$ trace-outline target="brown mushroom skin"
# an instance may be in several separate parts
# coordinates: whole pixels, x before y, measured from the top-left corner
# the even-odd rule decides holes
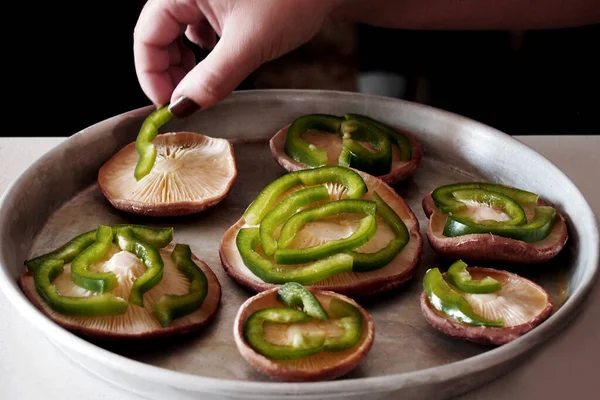
[[[240,308],[235,318],[233,331],[235,342],[239,352],[250,365],[262,373],[274,379],[287,382],[310,382],[332,380],[342,376],[354,369],[367,355],[373,345],[375,334],[375,324],[369,313],[353,300],[341,294],[329,291],[308,288],[319,301],[326,297],[333,297],[348,302],[354,306],[361,312],[363,319],[363,332],[359,341],[352,349],[346,350],[342,353],[352,353],[340,362],[334,365],[315,371],[300,370],[288,367],[284,362],[269,359],[255,351],[244,339],[244,325],[249,316],[255,311],[264,307],[252,308],[258,302],[272,302],[276,301],[278,287],[261,292],[245,301]]]
[[[502,345],[510,342],[530,331],[552,315],[553,309],[553,305],[550,295],[537,285],[535,285],[546,294],[547,302],[546,307],[534,318],[526,323],[510,327],[501,328],[493,327],[480,327],[463,324],[450,319],[449,317],[436,310],[430,305],[426,292],[422,292],[420,298],[420,308],[425,318],[433,328],[446,335],[451,337],[485,345]],[[467,270],[471,272],[480,271],[490,271],[495,274],[502,273],[508,275],[516,275],[506,271],[477,267],[471,267]]]
[[[389,184],[395,184],[404,180],[413,175],[421,161],[422,157],[422,147],[413,136],[402,130],[395,128],[394,129],[406,136],[410,142],[412,155],[410,162],[406,163],[400,167],[395,169],[384,175],[377,177]],[[290,123],[277,132],[269,141],[269,145],[274,159],[281,167],[290,172],[310,168],[305,165],[296,161],[287,155],[285,151],[285,144],[288,130],[291,125]]]
[[[530,243],[490,234],[471,234],[455,237],[447,237],[443,235],[443,230],[446,220],[446,216],[438,212],[430,192],[423,198],[422,205],[425,214],[429,219],[427,234],[428,241],[433,250],[439,255],[448,259],[460,259],[474,261],[499,261],[529,264],[546,262],[556,256],[564,247],[568,239],[568,231],[564,216],[557,211],[557,219],[548,237],[541,241]],[[551,205],[539,199],[538,205]]]
[[[237,164],[233,162],[233,175],[228,184],[221,195],[215,197],[210,200],[198,201],[182,201],[175,203],[156,203],[150,204],[143,202],[125,199],[120,199],[115,197],[108,188],[109,185],[107,175],[104,171],[111,168],[111,163],[118,159],[122,155],[132,151],[135,147],[135,141],[125,146],[109,159],[98,171],[97,182],[100,190],[112,206],[118,210],[127,213],[151,217],[174,217],[195,214],[199,213],[213,207],[219,203],[227,196],[237,179],[238,175]],[[198,135],[197,133],[189,132],[167,132],[157,136],[174,135],[180,134],[185,135]],[[234,154],[233,145],[229,141],[229,156],[234,159]]]
[[[27,271],[21,275],[18,282],[21,289],[29,300],[46,316],[65,329],[74,333],[91,339],[107,341],[127,341],[149,339],[157,339],[186,334],[200,330],[211,323],[214,319],[220,306],[222,292],[220,284],[216,276],[207,264],[192,254],[192,258],[194,261],[205,274],[209,284],[209,289],[207,295],[207,299],[211,296],[213,305],[205,318],[194,323],[184,325],[176,324],[174,320],[169,327],[161,328],[151,331],[130,334],[112,333],[108,331],[80,326],[60,317],[54,317],[48,312],[47,307],[42,305],[43,300],[36,291],[33,283],[33,274]],[[164,248],[170,252],[175,247],[171,244]],[[137,306],[131,305],[128,307],[135,307]],[[206,305],[206,300],[202,307]]]
[[[402,263],[403,268],[399,271],[375,277],[378,272],[355,273],[366,278],[359,281],[341,284],[333,281],[335,277],[327,279],[326,281],[306,286],[326,290],[330,290],[344,295],[358,298],[370,296],[394,290],[404,285],[414,277],[415,270],[420,263],[423,251],[423,240],[418,219],[408,205],[394,189],[379,178],[367,174],[361,171],[355,170],[367,183],[369,193],[377,191],[399,215],[407,226],[410,237],[409,243],[397,257]],[[227,256],[227,246],[235,242],[235,236],[245,221],[242,217],[224,233],[220,242],[219,251],[222,266],[227,274],[239,284],[252,291],[257,292],[271,289],[280,285],[264,282],[260,278],[248,275],[239,270],[239,266]],[[395,264],[396,259],[386,266],[382,267],[381,272]],[[412,254],[414,255],[404,260],[405,254]],[[244,264],[243,269],[248,269]]]

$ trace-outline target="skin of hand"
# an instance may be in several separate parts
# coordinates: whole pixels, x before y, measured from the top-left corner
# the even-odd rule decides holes
[[[229,94],[252,72],[262,64],[286,53],[309,41],[318,32],[340,0],[149,0],[143,7],[134,31],[134,58],[137,76],[144,94],[158,107],[170,103],[171,112],[177,117],[185,117],[200,108],[205,109],[217,103]],[[192,42],[207,50],[211,50],[207,57],[197,64],[192,51],[183,44],[183,33]]]

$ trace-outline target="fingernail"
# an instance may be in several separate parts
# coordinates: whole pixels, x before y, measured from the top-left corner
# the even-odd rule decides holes
[[[189,116],[201,108],[197,103],[185,96],[182,96],[177,100],[169,106],[169,110],[174,117],[180,118],[184,118]]]

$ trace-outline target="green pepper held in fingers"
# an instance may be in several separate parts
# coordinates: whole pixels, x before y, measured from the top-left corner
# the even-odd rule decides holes
[[[208,289],[208,282],[203,271],[192,261],[190,245],[177,243],[172,253],[171,257],[177,269],[183,273],[190,282],[188,293],[183,295],[162,295],[153,307],[152,314],[160,323],[164,327],[168,327],[173,319],[179,318],[189,314],[199,309],[204,301],[206,297]]]
[[[312,169],[301,170],[288,173],[275,180],[265,187],[261,192],[249,206],[243,215],[247,223],[251,225],[259,224],[267,213],[272,209],[274,204],[286,191],[295,186],[299,185],[310,186],[327,183],[337,183],[343,185],[347,188],[346,195],[349,199],[360,199],[368,190],[366,184],[360,175],[356,172],[348,168],[336,166],[326,166]]]
[[[113,234],[111,226],[100,226],[96,229],[96,241],[76,256],[71,265],[71,280],[77,285],[88,290],[103,293],[110,291],[118,285],[118,281],[115,274],[111,272],[101,272],[88,270],[90,266],[104,258],[107,254],[113,242]]]
[[[295,119],[288,130],[284,149],[289,156],[298,162],[300,162],[310,167],[317,167],[327,165],[327,152],[313,145],[308,143],[301,138],[302,133],[312,130],[318,130],[333,133],[338,133],[343,119],[336,116],[325,114],[312,114],[299,117]]]
[[[129,227],[118,228],[116,235],[117,244],[122,250],[130,252],[136,255],[144,263],[146,270],[143,274],[136,279],[132,286],[130,294],[129,301],[134,304],[143,307],[144,305],[143,294],[156,286],[161,280],[163,275],[164,263],[160,254],[159,250],[150,244],[135,236],[133,230]]]
[[[339,273],[352,271],[352,256],[344,253],[337,254],[303,266],[292,269],[284,269],[276,267],[271,261],[265,258],[255,250],[259,243],[259,228],[242,228],[238,233],[236,239],[236,244],[241,257],[245,265],[258,277],[265,282],[275,284],[281,284],[292,281],[307,285],[313,284]]]
[[[424,289],[429,301],[429,304],[438,311],[448,316],[458,322],[473,326],[496,327],[503,327],[505,323],[501,320],[488,320],[476,314],[466,299],[464,298],[447,283],[438,268],[428,269],[425,275],[423,282]]]
[[[169,121],[173,117],[167,105],[165,105],[152,112],[144,121],[138,134],[136,141],[136,149],[139,155],[134,174],[136,180],[138,181],[148,174],[149,174],[155,162],[157,154],[156,148],[152,142],[157,135],[160,127]]]
[[[450,266],[446,274],[448,282],[450,283],[462,291],[468,293],[480,294],[491,293],[499,291],[502,286],[500,282],[489,276],[479,280],[473,280],[470,274],[467,270],[468,265],[461,260],[458,260]]]
[[[361,246],[371,239],[376,232],[377,226],[375,215],[377,207],[375,201],[352,199],[342,199],[298,212],[285,222],[281,230],[277,249],[275,253],[275,260],[280,264],[299,264],[317,260],[341,252],[354,249]],[[341,239],[329,241],[323,244],[305,248],[288,248],[300,228],[307,223],[343,213],[354,213],[367,214],[361,220],[356,230],[348,237]]]
[[[297,282],[287,282],[279,287],[277,294],[279,300],[289,307],[295,308],[300,307],[303,312],[316,319],[324,320],[328,320],[328,315],[314,295],[302,285]]]
[[[32,272],[45,261],[51,259],[63,261],[65,263],[69,263],[79,254],[96,240],[96,228],[77,236],[54,251],[47,253],[25,261],[25,264],[30,272]],[[123,227],[127,226],[131,228],[136,236],[158,248],[162,248],[169,244],[173,238],[173,228],[157,228],[139,225],[118,225],[111,225],[113,236],[116,235],[116,230]]]
[[[53,310],[64,315],[75,316],[98,316],[119,315],[127,313],[128,302],[111,294],[106,293],[98,295],[82,297],[63,296],[52,281],[64,271],[64,261],[55,259],[49,259],[42,262],[34,272],[34,283],[37,292]]]
[[[306,357],[317,353],[321,351],[325,344],[325,333],[321,331],[305,332],[295,334],[290,345],[277,345],[266,340],[264,336],[263,326],[264,322],[291,324],[296,323],[304,323],[310,321],[311,317],[307,314],[294,308],[284,307],[274,307],[259,310],[253,313],[246,321],[244,327],[244,335],[245,339],[253,349],[267,358],[281,360],[288,359],[297,359]]]

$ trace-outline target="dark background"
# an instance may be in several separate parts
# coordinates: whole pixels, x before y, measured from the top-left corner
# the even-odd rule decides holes
[[[341,25],[327,27],[313,41],[291,53],[262,67],[246,80],[238,89],[265,88],[317,88],[358,91],[357,77],[364,72],[387,71],[404,76],[409,84],[403,98],[428,104],[470,117],[512,134],[597,134],[600,85],[600,25],[577,28],[522,32],[435,32],[395,31],[365,26]],[[69,136],[90,125],[117,114],[151,104],[140,89],[135,73],[132,48],[133,32],[143,1],[124,1],[51,3],[47,2],[23,3],[7,11],[3,28],[3,45],[4,94],[10,106],[3,120],[1,136]]]

